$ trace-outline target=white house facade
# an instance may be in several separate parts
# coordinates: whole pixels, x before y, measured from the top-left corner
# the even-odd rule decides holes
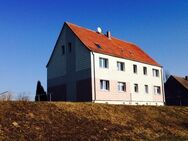
[[[121,104],[140,105],[164,105],[163,69],[160,65],[136,45],[122,41],[111,36],[109,32],[105,35],[101,33],[97,32],[66,22],[63,27],[55,46],[47,66],[47,81],[48,91],[51,95],[52,100],[57,101],[89,101],[97,103]]]
[[[91,61],[92,79],[92,86],[97,88],[92,90],[93,96],[93,102],[104,103],[120,104],[143,105],[164,105],[164,93],[163,84],[162,80],[163,72],[161,67],[154,66],[134,61],[97,53],[90,54],[95,58]],[[108,60],[108,64],[106,68],[104,66],[100,66],[100,58],[104,58]],[[121,62],[123,65],[122,69],[118,64]],[[104,83],[108,83],[106,88]],[[136,66],[135,71],[134,70],[134,66]],[[155,70],[157,72],[157,76],[156,74]]]

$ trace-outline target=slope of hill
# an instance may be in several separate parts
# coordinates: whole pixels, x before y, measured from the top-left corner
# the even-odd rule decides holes
[[[173,107],[137,106],[110,105],[87,103],[67,103],[59,102],[53,103],[43,102],[0,102],[0,140],[37,140],[35,141],[42,140],[188,140],[188,107]]]

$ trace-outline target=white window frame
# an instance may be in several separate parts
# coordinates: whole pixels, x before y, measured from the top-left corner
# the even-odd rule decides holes
[[[133,64],[133,73],[136,74],[138,73],[138,68],[136,64]]]
[[[143,74],[146,75],[147,75],[147,67],[144,66],[143,69]]]
[[[159,86],[154,86],[154,94],[159,94],[160,96],[161,92],[161,87]]]
[[[109,68],[109,62],[107,58],[104,58],[100,57],[99,60],[99,67],[102,68]]]
[[[117,70],[120,71],[125,71],[125,63],[123,62],[117,61]]]
[[[104,91],[109,91],[110,89],[110,84],[109,80],[100,80],[100,89]]]
[[[152,69],[153,75],[155,77],[159,77],[159,70],[157,69]]]
[[[145,93],[149,93],[149,89],[148,85],[144,85],[145,91]]]
[[[126,83],[124,82],[118,82],[118,92],[126,92]]]
[[[139,92],[139,88],[138,84],[135,83],[134,86],[134,92],[138,93]]]

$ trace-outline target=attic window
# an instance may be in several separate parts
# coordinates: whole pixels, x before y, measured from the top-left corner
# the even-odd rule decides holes
[[[62,50],[62,55],[66,54],[65,53],[65,46],[63,45],[61,46]]]
[[[72,46],[70,42],[68,44],[68,49],[70,53],[72,49]]]
[[[95,43],[95,44],[97,47],[97,48],[101,49],[102,48],[99,44]]]

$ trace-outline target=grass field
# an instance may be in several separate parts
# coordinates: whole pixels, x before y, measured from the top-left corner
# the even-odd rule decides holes
[[[50,140],[118,140],[168,140],[172,141],[179,140],[183,141],[188,140],[188,107],[174,107],[166,106],[162,107],[148,106],[137,106],[111,105],[87,103],[74,103],[56,102],[52,103],[44,102],[0,102],[0,140],[28,140],[26,141]]]

